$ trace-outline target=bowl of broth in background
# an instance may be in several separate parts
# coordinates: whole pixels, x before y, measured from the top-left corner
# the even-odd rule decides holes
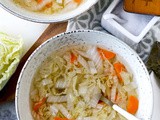
[[[57,22],[66,21],[79,15],[86,11],[92,6],[99,1],[97,0],[0,0],[0,5],[9,12],[13,14],[14,15],[27,20],[37,22],[48,23]]]

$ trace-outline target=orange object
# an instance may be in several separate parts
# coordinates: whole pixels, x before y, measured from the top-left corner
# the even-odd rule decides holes
[[[72,53],[71,52],[71,57],[70,61],[72,64],[77,60],[77,56],[76,56]]]
[[[73,0],[77,3],[80,4],[82,1],[83,0]]]
[[[134,96],[130,96],[128,100],[127,109],[128,112],[132,114],[135,114],[137,112],[139,103],[138,99]]]
[[[118,93],[116,93],[115,100],[116,102],[118,98]]]
[[[52,2],[51,2],[47,4],[46,7],[49,8],[52,6]]]
[[[160,4],[160,0],[124,0],[124,7],[123,7],[125,11],[130,12],[145,14],[160,15],[160,6],[159,8]]]
[[[46,102],[46,98],[43,98],[42,100],[37,103],[36,102],[33,108],[36,113],[40,107]]]
[[[105,60],[106,57],[108,60],[109,60],[115,57],[116,55],[116,54],[110,51],[104,49],[98,48],[97,49],[102,59]]]
[[[52,120],[67,120],[69,119],[65,118],[56,117]]]
[[[39,4],[44,0],[37,0],[38,4]]]
[[[122,63],[118,62],[116,63],[114,63],[114,68],[118,77],[118,80],[119,78],[120,82],[123,82],[122,78],[120,74],[122,71],[126,71],[126,69],[124,65]]]
[[[102,101],[99,101],[98,104],[104,105],[106,104]]]

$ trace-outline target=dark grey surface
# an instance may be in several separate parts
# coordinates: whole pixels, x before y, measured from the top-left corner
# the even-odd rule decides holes
[[[16,102],[13,101],[0,105],[0,120],[17,120],[15,108],[15,103]]]

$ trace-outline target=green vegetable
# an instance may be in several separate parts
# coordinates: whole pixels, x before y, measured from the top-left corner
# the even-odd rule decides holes
[[[2,89],[5,85],[11,76],[14,72],[20,60],[22,53],[22,40],[20,38],[16,38],[0,32],[0,90],[2,90]]]
[[[147,65],[148,70],[150,70],[154,71],[154,72],[159,79],[160,79],[160,43],[159,42],[155,42],[152,49],[148,60],[146,65]]]

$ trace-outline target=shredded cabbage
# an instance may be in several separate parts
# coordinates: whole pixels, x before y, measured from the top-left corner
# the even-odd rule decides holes
[[[57,117],[72,119],[79,120],[122,120],[126,118],[124,118],[110,107],[104,103],[101,103],[100,99],[102,95],[106,97],[110,100],[117,104],[121,107],[126,110],[128,96],[132,95],[137,96],[136,90],[136,86],[133,81],[131,74],[126,71],[122,71],[121,75],[123,83],[120,82],[114,68],[113,64],[118,61],[117,57],[112,60],[102,60],[100,56],[97,51],[97,47],[95,46],[85,47],[78,46],[74,46],[69,49],[66,49],[66,52],[62,51],[57,51],[52,54],[40,67],[35,75],[30,97],[33,104],[38,102],[46,96],[47,100],[45,104],[40,107],[37,114],[33,111],[33,115],[35,119],[52,119],[56,116]],[[75,61],[71,64],[71,53],[75,55]]]
[[[21,58],[22,52],[22,42],[21,38],[17,38],[12,36],[6,35],[8,34],[2,33],[0,31],[0,90],[2,90],[2,89],[5,85],[9,79],[16,69],[17,66]]]

